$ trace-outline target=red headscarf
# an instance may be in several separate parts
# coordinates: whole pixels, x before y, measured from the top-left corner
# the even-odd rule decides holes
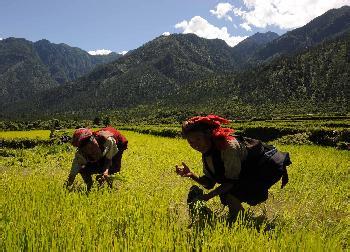
[[[80,147],[81,142],[91,137],[93,134],[92,130],[87,128],[80,128],[76,130],[75,131],[73,135],[72,141],[72,145],[76,147]]]
[[[235,139],[231,134],[235,132],[233,129],[221,127],[221,124],[227,124],[231,121],[216,115],[209,115],[207,116],[199,116],[193,117],[184,122],[182,129],[183,133],[185,134],[191,131],[198,131],[207,129],[211,130],[211,136],[215,144],[218,149],[225,149],[227,146],[227,141]]]

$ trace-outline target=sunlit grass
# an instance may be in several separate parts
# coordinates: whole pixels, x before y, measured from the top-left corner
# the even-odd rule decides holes
[[[290,152],[294,164],[289,167],[290,181],[286,188],[279,190],[280,184],[276,184],[271,190],[269,199],[266,203],[250,209],[257,216],[264,213],[267,218],[266,224],[257,228],[251,220],[239,221],[230,227],[225,221],[227,210],[223,209],[217,198],[207,204],[215,211],[216,216],[210,225],[187,227],[190,222],[187,212],[186,199],[189,188],[192,184],[190,180],[177,177],[174,171],[174,164],[184,161],[199,174],[202,170],[200,155],[190,148],[184,140],[157,137],[124,131],[129,141],[129,148],[124,155],[122,172],[116,178],[113,190],[95,188],[90,194],[86,195],[82,179],[78,177],[74,191],[69,192],[62,187],[68,174],[75,149],[68,145],[52,146],[21,150],[3,149],[0,164],[0,199],[1,213],[0,230],[1,236],[0,251],[39,250],[68,251],[83,250],[118,251],[131,250],[222,251],[242,250],[247,251],[338,251],[348,248],[350,211],[349,207],[350,191],[349,172],[350,152],[314,146],[278,146],[281,150]],[[268,232],[264,226],[270,227]]]
[[[49,139],[50,134],[50,130],[33,130],[29,131],[0,131],[0,139],[18,139],[22,138],[29,139],[41,139],[46,140],[44,139]]]

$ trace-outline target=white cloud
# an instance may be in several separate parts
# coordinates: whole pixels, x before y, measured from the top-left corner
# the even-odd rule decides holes
[[[330,1],[324,0],[300,0],[296,1],[286,0],[267,0],[263,1],[259,0],[242,0],[248,10],[246,11],[236,8],[231,9],[235,15],[241,17],[244,22],[239,26],[246,28],[253,26],[261,28],[264,28],[271,25],[276,26],[282,29],[291,29],[303,26],[308,22],[332,8],[338,8],[345,5],[350,5],[350,0],[334,0]]]
[[[121,52],[117,53],[119,54],[125,55],[125,54],[129,51],[123,51]]]
[[[164,36],[169,36],[170,34],[170,32],[165,32],[161,34]]]
[[[206,20],[203,18],[199,16],[195,16],[189,21],[185,20],[175,25],[175,28],[184,30],[183,31],[183,33],[192,33],[197,35],[197,36],[209,39],[216,39],[216,38],[224,40],[228,45],[232,47],[234,46],[246,38],[247,37],[237,36],[232,36],[227,32],[227,28],[225,27],[219,28],[211,24]]]
[[[252,29],[249,25],[248,23],[243,23],[239,25],[241,26],[239,27],[241,27],[247,31],[252,31]]]
[[[113,51],[104,49],[100,49],[98,50],[93,51],[89,51],[87,52],[91,55],[107,55],[111,53]]]
[[[216,10],[210,10],[210,12],[218,18],[220,19],[224,18],[232,22],[232,17],[227,14],[233,10],[233,6],[229,3],[220,3],[216,6]]]

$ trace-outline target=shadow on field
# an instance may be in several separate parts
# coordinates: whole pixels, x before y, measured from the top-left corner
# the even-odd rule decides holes
[[[276,219],[270,220],[268,219],[266,215],[253,216],[253,214],[249,212],[244,215],[245,216],[240,217],[238,221],[239,221],[240,225],[247,227],[254,228],[258,231],[261,231],[266,232],[275,229],[276,225]],[[231,225],[233,224],[232,222]]]
[[[80,193],[82,193],[87,195],[92,191],[107,190],[110,192],[118,190],[120,183],[122,183],[126,181],[126,179],[119,175],[111,175],[108,180],[102,181],[101,183],[101,176],[103,175],[98,175],[94,176],[94,182],[90,190],[87,190],[87,186],[85,184],[81,184],[75,183],[69,188],[68,189],[69,192]]]
[[[276,225],[276,219],[268,220],[267,216],[263,215],[255,216],[254,217],[252,213],[248,212],[240,216],[235,220],[230,219],[228,216],[218,216],[213,213],[209,208],[205,207],[203,213],[200,209],[196,212],[198,213],[194,215],[190,215],[191,222],[187,228],[192,229],[198,231],[203,230],[209,226],[213,228],[218,224],[225,223],[230,228],[237,224],[241,227],[249,228],[253,228],[260,232],[267,232],[275,229]]]
[[[88,190],[87,189],[86,185],[82,184],[77,184],[79,185],[74,185],[70,188],[68,190],[69,194],[70,193],[84,194],[88,196],[91,193],[95,191],[107,191],[109,192],[116,191],[119,189],[115,186],[111,187],[107,186],[100,186],[97,184],[92,187],[90,191]]]
[[[203,194],[203,190],[196,186],[191,186],[187,199],[188,210],[191,223],[189,224],[188,228],[199,230],[203,229],[208,226],[212,227],[219,223],[226,223],[230,228],[237,222],[241,226],[249,228],[254,228],[260,231],[269,231],[274,229],[276,225],[275,222],[276,219],[270,220],[269,221],[265,213],[255,217],[253,212],[248,210],[241,214],[236,218],[233,219],[228,216],[220,216],[216,214],[208,207],[204,201],[200,200],[200,198]]]
[[[67,188],[67,190],[69,193],[73,193],[84,194],[88,195],[90,193],[87,190],[86,186],[82,184],[74,184],[69,188]]]

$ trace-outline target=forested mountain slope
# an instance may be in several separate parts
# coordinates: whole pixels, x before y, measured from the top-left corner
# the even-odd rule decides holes
[[[53,44],[46,40],[41,40],[34,43],[25,39],[13,38],[8,38],[0,41],[0,104],[6,104],[22,100],[31,99],[37,93],[60,85],[67,82],[76,80],[79,77],[88,73],[97,66],[115,60],[121,56],[115,53],[105,55],[93,56],[80,49],[63,44]]]
[[[253,63],[265,61],[283,55],[291,55],[299,51],[308,49],[324,41],[331,40],[350,31],[350,6],[343,6],[342,8],[330,10],[310,22],[304,26],[290,31],[267,44],[258,50],[257,50],[255,54],[250,57],[249,61]]]
[[[126,55],[110,63],[98,66],[89,73],[73,81],[61,85],[53,84],[30,99],[24,99],[16,103],[10,103],[3,107],[2,116],[37,115],[61,114],[79,116],[85,116],[106,111],[134,109],[140,106],[156,110],[173,109],[195,109],[199,111],[225,111],[233,113],[245,113],[253,116],[261,113],[268,114],[277,111],[281,113],[296,113],[349,111],[349,47],[350,7],[346,6],[339,9],[329,11],[304,26],[279,37],[274,33],[256,34],[245,40],[235,47],[230,47],[222,40],[211,40],[200,38],[193,34],[175,34],[168,36],[161,36],[130,52]],[[43,57],[47,67],[46,73],[53,74],[60,57],[51,59]],[[68,68],[62,68],[62,73],[70,73]],[[63,50],[65,46],[61,46],[57,51]],[[42,44],[48,43],[42,40]]]

